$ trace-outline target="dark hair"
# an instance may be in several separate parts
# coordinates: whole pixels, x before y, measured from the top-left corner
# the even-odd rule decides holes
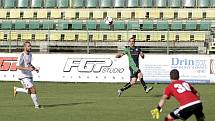
[[[23,43],[23,47],[24,46],[28,43],[28,44],[32,44],[28,41],[26,41]]]
[[[172,71],[171,69],[170,75],[170,79],[173,80],[178,80],[179,78],[179,71],[177,69],[173,69]]]
[[[129,43],[132,38],[135,42],[136,40],[136,39],[133,35],[133,37],[129,38]]]

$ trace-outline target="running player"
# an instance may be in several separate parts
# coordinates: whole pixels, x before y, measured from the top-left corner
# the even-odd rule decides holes
[[[171,95],[172,97],[173,95],[180,104],[180,106],[173,111],[166,117],[165,116],[165,121],[175,121],[175,119],[180,119],[184,121],[188,119],[192,114],[194,114],[196,118],[196,121],[204,121],[205,117],[203,111],[203,107],[201,102],[200,97],[197,91],[198,90],[195,90],[193,86],[187,82],[182,80],[179,80],[179,71],[175,69],[172,69],[170,73],[170,77],[171,81],[169,85],[165,88],[164,93],[159,102],[157,108],[156,108],[152,110],[151,111],[153,118],[158,119],[159,119],[161,110],[164,104],[167,99],[170,99]]]
[[[40,104],[39,106],[36,90],[35,84],[34,86],[33,82],[33,78],[32,71],[36,71],[38,74],[39,70],[39,69],[34,67],[31,63],[32,59],[31,48],[31,43],[27,41],[25,41],[23,47],[24,45],[24,50],[21,54],[19,58],[19,62],[17,64],[17,68],[19,71],[19,79],[23,86],[23,88],[19,88],[14,86],[14,91],[13,89],[14,97],[18,94],[16,93],[25,93],[30,94],[31,97],[34,104],[35,108],[41,108]]]
[[[121,96],[122,92],[126,90],[136,83],[137,79],[139,78],[140,81],[146,93],[148,93],[151,89],[152,91],[153,87],[147,87],[144,80],[143,79],[143,75],[140,70],[139,67],[139,57],[140,55],[143,59],[144,58],[144,54],[138,46],[135,46],[135,40],[137,40],[133,37],[129,39],[129,47],[126,47],[122,53],[118,53],[116,56],[116,58],[120,58],[124,55],[127,55],[128,57],[129,62],[130,78],[130,82],[128,82],[125,86],[118,90],[118,96]]]

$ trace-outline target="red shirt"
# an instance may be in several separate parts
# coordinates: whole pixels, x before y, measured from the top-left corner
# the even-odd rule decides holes
[[[199,100],[199,98],[196,94],[197,92],[192,86],[192,85],[184,81],[180,80],[174,80],[165,88],[164,93],[164,94],[168,96],[168,100],[171,96],[174,96],[176,99],[180,104],[180,106],[182,106],[189,103]]]

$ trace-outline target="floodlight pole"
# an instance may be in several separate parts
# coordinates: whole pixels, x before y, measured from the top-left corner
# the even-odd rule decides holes
[[[87,35],[87,54],[90,54],[89,48],[90,50],[89,45],[90,47],[89,40],[89,33],[87,23],[86,21],[86,25]]]
[[[169,34],[170,28],[169,30],[169,25],[168,23],[168,27],[167,38],[167,55],[169,55]]]

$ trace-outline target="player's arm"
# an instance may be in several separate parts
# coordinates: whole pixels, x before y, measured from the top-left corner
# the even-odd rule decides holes
[[[17,69],[22,70],[26,70],[33,71],[35,69],[31,67],[16,66]]]
[[[33,69],[34,72],[35,70],[38,74],[39,71],[39,68],[37,68],[31,64],[31,66]]]
[[[117,58],[121,58],[124,54],[125,53],[117,53],[115,57]]]
[[[17,69],[22,70],[27,70],[32,71],[35,70],[31,67],[25,67],[24,64],[24,60],[23,53],[19,58],[18,62],[16,66]]]

